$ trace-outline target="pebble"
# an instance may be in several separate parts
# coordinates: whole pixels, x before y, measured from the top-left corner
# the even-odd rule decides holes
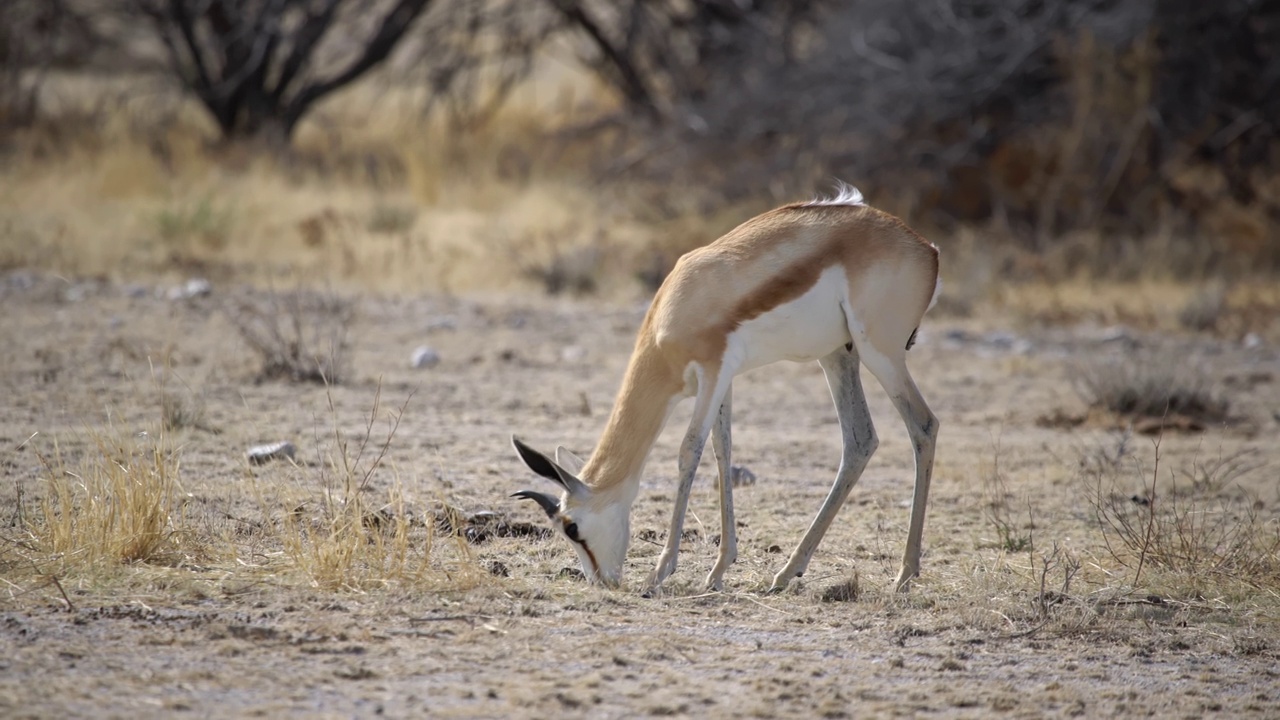
[[[416,369],[428,368],[433,367],[440,362],[440,356],[435,350],[427,346],[420,346],[414,350],[411,359],[411,366]]]
[[[736,465],[732,465],[730,469],[730,479],[732,487],[741,487],[755,484],[757,480],[756,475],[744,466]]]
[[[180,286],[172,288],[168,291],[167,296],[169,300],[181,300],[207,296],[212,293],[212,285],[207,279],[201,278],[193,278]]]
[[[296,446],[288,440],[251,447],[247,453],[250,463],[259,465],[283,458],[294,459],[296,454]]]

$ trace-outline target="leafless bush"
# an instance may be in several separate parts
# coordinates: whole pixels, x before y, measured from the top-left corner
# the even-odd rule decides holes
[[[602,259],[600,248],[594,245],[589,244],[563,248],[555,247],[551,249],[550,257],[544,263],[536,263],[517,259],[524,275],[541,283],[547,294],[556,295],[566,292],[582,295],[594,293],[597,289],[597,279],[600,275]]]
[[[1014,518],[1014,511],[1010,504],[1011,494],[1008,489],[1006,479],[1000,468],[1000,454],[997,448],[991,471],[984,475],[984,515],[996,532],[1001,550],[1012,553],[1034,550],[1034,518],[1029,499],[1026,508],[1027,517],[1025,524]]]
[[[1223,422],[1227,417],[1229,402],[1213,390],[1212,383],[1202,369],[1187,365],[1169,354],[1149,352],[1133,356],[1105,359],[1077,367],[1074,378],[1075,389],[1089,405],[1129,418],[1155,418],[1180,417],[1197,424]]]
[[[1165,472],[1161,469],[1159,440],[1149,474],[1136,463],[1125,470],[1085,472],[1089,500],[1111,559],[1133,571],[1132,585],[1138,586],[1144,567],[1158,567],[1202,583],[1218,576],[1260,587],[1280,582],[1280,520],[1262,515],[1263,505],[1245,493],[1227,495],[1209,490],[1233,483],[1251,463],[1246,459]],[[1179,476],[1203,478],[1193,486],[1179,486]],[[1140,485],[1138,495],[1128,491],[1126,486]],[[1163,490],[1159,486],[1163,472],[1168,484]]]
[[[246,297],[223,309],[224,313],[248,345],[259,357],[262,364],[259,376],[266,379],[284,378],[295,381],[337,384],[343,379],[346,368],[347,338],[354,311],[350,303],[334,295],[295,291],[284,293],[270,292],[263,298]]]
[[[308,502],[283,514],[279,538],[293,566],[318,586],[335,589],[363,588],[396,580],[419,580],[426,576],[435,535],[435,523],[413,522],[407,510],[406,501],[398,480],[392,481],[384,503],[373,500],[375,476],[385,471],[384,463],[410,398],[390,413],[382,413],[380,385],[362,431],[351,442],[344,433],[330,395],[329,412],[332,422],[332,437],[315,464],[322,493],[314,503]],[[385,421],[385,435],[379,441],[377,426]],[[467,553],[465,540],[457,540],[462,553]],[[319,513],[308,512],[309,507],[318,507]]]

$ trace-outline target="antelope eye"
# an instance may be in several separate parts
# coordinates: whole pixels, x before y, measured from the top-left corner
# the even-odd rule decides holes
[[[577,524],[571,522],[564,526],[564,531],[566,535],[571,541],[578,542],[580,541]]]

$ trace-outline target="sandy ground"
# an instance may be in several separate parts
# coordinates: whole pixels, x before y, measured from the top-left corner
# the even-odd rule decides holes
[[[710,457],[698,478],[680,567],[661,598],[641,599],[636,591],[659,551],[670,505],[677,447],[689,407],[679,411],[653,451],[635,511],[626,590],[591,588],[571,571],[577,562],[560,538],[495,538],[474,546],[462,579],[360,592],[242,581],[234,567],[173,570],[157,579],[104,583],[65,578],[70,610],[57,591],[16,572],[0,593],[0,715],[7,717],[629,717],[633,716],[912,717],[1280,717],[1276,588],[1247,596],[1125,594],[1124,571],[1106,554],[1079,478],[1080,458],[1119,445],[1119,435],[1094,422],[1074,429],[1036,420],[1085,409],[1070,382],[1072,369],[1097,358],[1156,351],[1206,369],[1233,402],[1230,426],[1163,437],[1162,464],[1243,453],[1269,466],[1240,480],[1270,514],[1280,502],[1275,470],[1280,457],[1280,349],[1271,341],[1252,348],[1205,336],[1157,336],[1123,328],[1034,328],[1003,320],[929,319],[909,361],[942,426],[922,577],[906,598],[890,592],[905,532],[911,473],[910,447],[886,397],[865,377],[881,447],[801,582],[782,596],[761,593],[821,503],[840,455],[834,412],[817,364],[764,367],[735,382],[735,459],[759,478],[736,492],[741,552],[721,595],[701,590],[719,535]],[[357,298],[350,378],[329,392],[317,385],[256,380],[257,361],[218,307],[243,292],[215,286],[212,296],[170,301],[162,288],[83,282],[16,273],[0,280],[0,421],[5,507],[15,507],[17,492],[38,493],[41,470],[33,451],[57,440],[69,457],[85,450],[87,428],[146,428],[158,416],[160,381],[202,399],[207,429],[179,433],[187,506],[233,523],[261,510],[252,489],[279,485],[314,493],[313,475],[282,463],[249,469],[243,452],[255,443],[291,439],[304,459],[321,455],[334,417],[345,435],[358,437],[380,381],[384,410],[408,402],[375,491],[398,481],[408,498],[540,523],[536,510],[507,499],[512,491],[541,485],[516,460],[507,440],[514,431],[535,447],[590,451],[615,393],[644,307],[581,300],[414,298]],[[1057,542],[1085,566],[1047,620],[1036,615],[1036,554],[1006,552],[984,510],[984,477],[1005,477],[1014,520],[1031,532],[1040,558]],[[408,365],[413,348],[426,344],[440,353],[440,364],[420,371]],[[853,600],[831,601],[828,591],[857,573],[860,592]],[[1129,452],[1150,462],[1151,439],[1134,437]],[[9,537],[20,531],[16,514],[2,519]],[[1137,473],[1119,492],[1141,491]]]

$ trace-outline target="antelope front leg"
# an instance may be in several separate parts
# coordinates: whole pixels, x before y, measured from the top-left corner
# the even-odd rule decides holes
[[[654,595],[662,583],[676,568],[685,515],[693,481],[710,430],[712,407],[718,408],[714,379],[700,378],[697,400],[689,428],[681,445],[679,460],[679,483],[666,543],[657,563],[648,579],[644,593],[645,597]]]
[[[647,580],[644,596],[650,597],[656,594],[663,581],[676,570],[684,519],[694,477],[706,441],[691,429],[681,446],[679,461],[679,471],[680,477],[675,504],[665,546],[654,569]]]
[[[706,580],[707,590],[721,591],[723,587],[723,575],[729,566],[736,560],[737,552],[736,530],[733,507],[732,492],[733,481],[731,473],[731,434],[730,430],[732,391],[730,387],[722,401],[712,433],[713,449],[718,461],[718,479],[720,494],[720,508],[721,532],[718,558]]]

